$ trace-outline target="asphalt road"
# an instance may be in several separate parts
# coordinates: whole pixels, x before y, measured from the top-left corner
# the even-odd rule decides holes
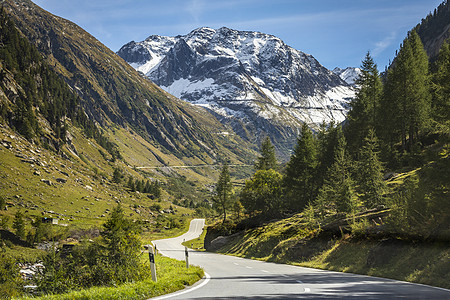
[[[198,265],[204,268],[206,274],[205,278],[193,286],[177,292],[151,299],[212,299],[220,300],[231,299],[353,299],[357,298],[366,299],[450,299],[450,290],[380,278],[344,273],[335,272],[264,262],[205,252],[200,252],[189,250],[189,260],[190,264]],[[159,251],[164,255],[181,260],[185,257],[184,247],[181,242],[195,238],[201,234],[204,223],[204,219],[196,219],[191,222],[189,231],[185,234],[175,238],[153,241]]]

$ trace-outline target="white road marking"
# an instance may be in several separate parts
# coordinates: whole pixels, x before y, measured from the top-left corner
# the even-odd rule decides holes
[[[236,263],[232,263],[237,266],[240,264]]]
[[[280,276],[285,277],[290,277],[284,274],[280,274]]]
[[[153,300],[158,300],[167,299],[185,294],[191,292],[200,288],[207,284],[210,280],[210,278],[211,278],[209,274],[205,272],[205,277],[206,277],[204,281],[198,285],[194,287],[187,289],[185,289],[179,292],[176,292],[172,294],[160,296],[155,298],[150,298]]]
[[[261,270],[261,271],[267,273],[271,273],[269,271],[265,270]]]
[[[304,282],[297,280],[295,281],[301,284]]]
[[[246,268],[250,269],[254,269],[252,267],[248,266],[246,266]]]
[[[307,293],[311,292],[310,291],[310,288],[304,288],[304,292]]]

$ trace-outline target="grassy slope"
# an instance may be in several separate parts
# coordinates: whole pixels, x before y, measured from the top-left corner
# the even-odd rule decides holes
[[[149,207],[158,201],[149,199],[146,194],[132,193],[121,185],[116,184],[111,181],[112,170],[114,166],[121,167],[127,176],[130,175],[136,178],[143,178],[141,175],[121,162],[112,163],[103,158],[99,150],[107,152],[93,141],[83,138],[81,132],[75,128],[69,129],[73,138],[71,147],[77,151],[78,156],[68,150],[66,145],[64,151],[69,158],[65,159],[55,153],[36,146],[21,138],[3,125],[0,129],[0,141],[6,141],[11,142],[12,150],[0,145],[0,186],[1,194],[9,204],[9,209],[0,215],[12,217],[19,208],[29,217],[36,216],[58,217],[61,223],[70,224],[69,229],[76,228],[87,228],[100,225],[108,214],[107,209],[111,210],[119,201],[125,210],[126,214],[132,218],[153,220],[160,213],[151,211]],[[167,194],[163,193],[162,199],[158,202],[164,210],[172,205],[168,198]],[[191,210],[175,206],[178,215],[191,213]],[[37,163],[23,162],[24,158],[17,156],[37,158]],[[66,179],[67,183],[57,183],[56,178]],[[50,186],[41,180],[51,180]],[[136,212],[135,207],[138,207],[140,213]]]

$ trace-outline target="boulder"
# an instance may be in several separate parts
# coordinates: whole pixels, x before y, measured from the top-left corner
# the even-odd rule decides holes
[[[52,185],[52,182],[49,180],[45,179],[41,179],[41,183],[42,182],[50,186]]]

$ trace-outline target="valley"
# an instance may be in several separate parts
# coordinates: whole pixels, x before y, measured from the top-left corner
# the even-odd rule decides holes
[[[215,298],[222,279],[239,288],[220,291],[220,298],[291,298],[300,293],[313,298],[373,296],[382,300],[387,295],[392,297],[445,298],[449,292],[450,191],[449,84],[450,73],[449,4],[446,0],[408,31],[390,63],[381,71],[375,62],[382,44],[376,43],[375,52],[367,51],[359,67],[326,69],[313,55],[294,48],[275,35],[256,30],[242,30],[238,23],[222,26],[190,26],[187,35],[159,35],[157,30],[139,26],[139,34],[151,35],[140,42],[130,41],[114,52],[80,26],[38,6],[39,0],[3,0],[0,15],[0,298],[77,299],[144,299],[174,292],[206,278],[189,298]],[[143,245],[155,244],[159,282],[152,281],[148,251]],[[191,266],[165,256],[181,259],[181,238],[186,246],[207,251],[192,252]],[[101,17],[121,18],[131,14],[132,5]],[[434,288],[347,273],[377,276],[438,287]],[[105,9],[101,2],[91,3],[93,11]],[[305,269],[298,266],[341,272],[337,273]],[[207,226],[200,237],[200,228],[205,218]],[[174,297],[188,297],[189,289]]]

